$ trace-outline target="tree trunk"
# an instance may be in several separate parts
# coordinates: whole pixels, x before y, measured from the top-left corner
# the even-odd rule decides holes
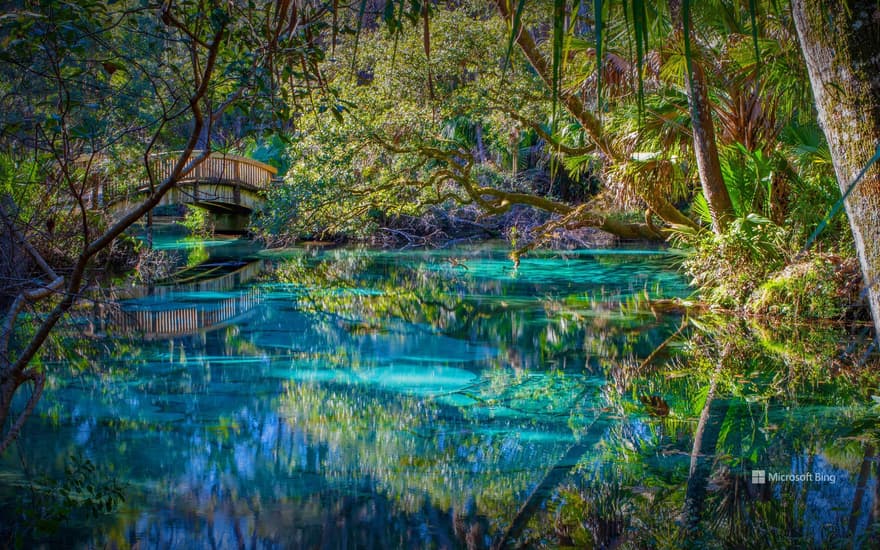
[[[519,509],[510,524],[492,546],[492,550],[501,550],[506,548],[518,538],[541,505],[552,492],[578,464],[581,458],[593,446],[583,443],[576,443],[571,445],[560,459],[546,471],[545,475],[530,493],[526,500]]]
[[[585,432],[578,441],[569,446],[565,453],[546,471],[544,476],[532,490],[526,500],[519,509],[510,524],[495,542],[490,546],[494,550],[500,550],[506,548],[510,543],[515,542],[539,507],[552,492],[578,464],[583,456],[594,447],[593,443],[598,435],[606,426],[606,422],[598,415],[587,428]]]
[[[849,520],[849,531],[854,545],[856,541],[856,532],[861,515],[862,504],[871,472],[872,462],[876,459],[875,454],[874,446],[870,443],[865,446],[865,452],[863,460],[861,464]]]
[[[476,152],[477,153],[476,158],[477,162],[482,163],[486,162],[486,152],[483,140],[482,131],[482,125],[479,121],[475,125],[475,130]]]
[[[728,400],[723,398],[719,399],[716,395],[716,381],[723,365],[723,359],[721,359],[711,380],[709,390],[701,414],[694,437],[683,513],[685,530],[689,537],[696,535],[699,531],[699,525],[702,518],[708,484],[717,451],[717,446],[729,405]]]
[[[687,86],[687,94],[692,126],[694,149],[701,186],[711,213],[713,229],[716,234],[722,233],[734,215],[733,205],[722,176],[715,135],[704,72],[699,64],[689,60],[689,70]],[[687,32],[688,42],[693,43],[689,14],[682,7],[682,0],[669,0],[668,5],[672,22],[678,36],[684,37]]]
[[[793,0],[792,10],[802,51],[805,57],[819,119],[828,142],[839,186],[843,194],[873,156],[880,140],[880,7],[875,0]],[[880,220],[880,167],[874,165],[848,197],[845,204],[861,266],[876,334],[880,334]]]

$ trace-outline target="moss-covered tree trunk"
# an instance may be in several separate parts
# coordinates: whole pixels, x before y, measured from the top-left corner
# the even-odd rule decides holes
[[[701,186],[711,214],[714,233],[722,233],[733,217],[733,208],[731,199],[723,179],[716,141],[705,75],[699,63],[689,60],[689,72],[687,86],[687,94],[691,120],[694,150]],[[668,6],[672,22],[678,36],[683,39],[688,32],[688,41],[692,44],[691,31],[691,24],[688,11],[683,9],[682,0],[668,0]]]
[[[840,190],[844,193],[860,171],[868,164],[880,142],[880,5],[874,0],[793,0],[792,10],[801,46],[807,66],[819,119],[828,141]],[[845,203],[863,273],[876,333],[880,336],[880,166],[874,165],[849,196]]]

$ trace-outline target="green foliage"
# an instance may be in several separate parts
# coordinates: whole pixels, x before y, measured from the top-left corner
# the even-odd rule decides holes
[[[736,215],[742,217],[754,213],[770,218],[772,206],[773,165],[771,160],[761,150],[751,151],[741,144],[737,143],[724,150],[720,156],[722,175],[726,186],[731,197]]]
[[[786,247],[785,230],[767,219],[754,214],[733,221],[726,232],[720,235],[705,230],[698,233],[682,230],[675,236],[676,243],[691,245],[690,254],[683,264],[684,269],[692,278],[692,284],[700,288],[706,300],[728,307],[740,307],[767,275],[783,266],[789,253]]]
[[[113,477],[109,477],[98,469],[92,461],[79,455],[72,455],[66,459],[63,476],[58,479],[44,475],[34,481],[24,490],[20,492],[15,515],[20,521],[11,527],[13,539],[17,548],[21,548],[44,536],[53,534],[65,523],[74,519],[85,520],[93,520],[113,512],[125,499],[125,485]]]
[[[432,157],[424,151],[472,154],[501,162],[510,149],[508,127],[501,124],[505,118],[491,114],[485,88],[498,85],[501,69],[494,61],[501,58],[504,33],[495,20],[479,18],[479,3],[453,11],[439,9],[431,14],[431,67],[426,66],[422,33],[404,26],[392,33],[362,31],[358,38],[356,57],[352,44],[341,38],[334,55],[347,66],[350,59],[357,65],[354,73],[339,71],[335,61],[321,66],[342,111],[335,110],[330,103],[304,112],[298,123],[299,132],[283,154],[289,161],[283,184],[269,191],[268,208],[254,219],[254,230],[271,243],[299,237],[321,238],[342,237],[366,239],[401,216],[418,216],[434,205],[451,205],[470,201],[455,182],[434,178],[450,161]],[[480,178],[493,178],[494,167],[488,163],[475,169]],[[430,67],[433,91],[426,88]]]
[[[818,126],[791,121],[782,131],[774,149],[767,153],[760,149],[750,150],[739,142],[721,149],[722,172],[738,218],[724,236],[705,234],[700,237],[684,231],[677,240],[694,245],[694,253],[683,265],[708,301],[730,307],[744,307],[755,313],[822,318],[838,318],[856,301],[847,290],[852,284],[846,277],[858,277],[852,270],[840,270],[839,266],[853,256],[850,231],[842,215],[831,219],[831,229],[822,235],[821,248],[837,250],[844,256],[835,260],[837,267],[830,267],[826,256],[819,255],[788,265],[788,261],[807,243],[809,237],[840,197],[827,146]],[[692,212],[708,224],[708,206],[699,194],[692,204]]]
[[[724,234],[716,235],[706,230],[697,232],[678,227],[672,241],[679,246],[688,246],[688,254],[682,266],[692,278],[692,284],[700,289],[702,297],[708,302],[730,308],[741,309],[757,314],[795,318],[836,319],[851,313],[860,301],[857,291],[859,276],[856,260],[852,255],[844,256],[816,252],[806,256],[799,255],[798,241],[791,242],[790,231],[755,213],[736,219]],[[706,216],[707,208],[696,201],[696,210]]]
[[[848,306],[855,302],[857,297],[844,291],[849,286],[847,279],[853,275],[852,270],[843,269],[840,258],[826,255],[822,255],[788,265],[758,287],[748,300],[747,308],[754,313],[798,317],[825,319],[841,318],[846,312]]]
[[[40,205],[39,189],[37,185],[40,175],[40,166],[32,161],[19,160],[10,154],[0,153],[0,198],[11,201],[15,208],[15,216],[24,219],[32,219]]]
[[[791,230],[791,239],[804,246],[810,236],[832,209],[841,196],[832,165],[830,151],[821,130],[816,123],[803,125],[794,122],[782,130],[780,139],[784,153],[789,161],[790,174],[788,179],[790,183],[787,223]],[[845,216],[841,213],[828,220],[828,226],[819,236],[819,243],[827,246],[838,246],[847,251],[851,246],[851,233]]]
[[[616,471],[615,475],[599,472],[595,479],[586,480],[579,476],[574,483],[569,484],[559,490],[558,501],[552,502],[550,513],[555,516],[554,527],[557,535],[563,540],[570,540],[574,548],[601,548],[615,540],[630,527],[634,496],[630,490],[624,486],[625,473]]]
[[[292,159],[290,156],[290,145],[295,139],[284,134],[272,134],[265,136],[245,136],[244,143],[241,153],[244,156],[252,158],[270,165],[274,167],[278,170],[277,177],[283,178],[291,165]]]
[[[190,236],[200,238],[207,238],[213,235],[214,228],[210,212],[203,208],[193,205],[186,205],[186,213],[181,225],[187,229]]]

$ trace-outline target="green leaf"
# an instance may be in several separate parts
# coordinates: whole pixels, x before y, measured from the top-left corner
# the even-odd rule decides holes
[[[525,0],[519,0],[518,4],[514,12],[512,21],[510,37],[509,37],[507,50],[503,62],[503,66],[505,74],[508,67],[513,48],[513,44],[520,31],[521,21],[521,17],[524,6]],[[504,80],[504,74],[501,79]]]
[[[554,0],[552,55],[552,110],[554,125],[555,128],[557,119],[556,115],[558,103],[563,62],[562,54],[563,50],[564,34],[565,8],[565,0]]]
[[[644,58],[648,49],[648,26],[647,17],[644,0],[633,0],[633,26],[635,38],[636,52],[637,78],[637,95],[639,118],[641,118],[644,112],[644,72],[643,70]],[[686,6],[689,0],[684,0]]]
[[[749,13],[751,21],[751,29],[755,53],[756,69],[756,74],[759,74],[761,62],[758,33],[757,16],[757,0],[749,0]]]

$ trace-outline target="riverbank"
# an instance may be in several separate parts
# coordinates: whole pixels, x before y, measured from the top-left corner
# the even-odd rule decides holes
[[[681,260],[680,268],[690,279],[691,284],[705,307],[751,315],[794,319],[817,319],[859,323],[871,318],[864,295],[862,277],[854,252],[845,241],[833,252],[791,250],[779,240],[770,240],[770,229],[748,232],[749,226],[744,222],[723,238],[713,237],[709,231],[675,233],[666,241],[626,241],[594,228],[572,228],[554,225],[556,218],[542,209],[513,204],[504,214],[486,216],[475,206],[431,208],[421,216],[378,217],[373,231],[357,238],[347,234],[298,236],[257,231],[255,238],[269,248],[285,248],[303,240],[337,245],[359,244],[386,249],[445,248],[458,245],[500,240],[509,246],[512,260],[535,249],[562,250],[644,246],[677,251]]]

